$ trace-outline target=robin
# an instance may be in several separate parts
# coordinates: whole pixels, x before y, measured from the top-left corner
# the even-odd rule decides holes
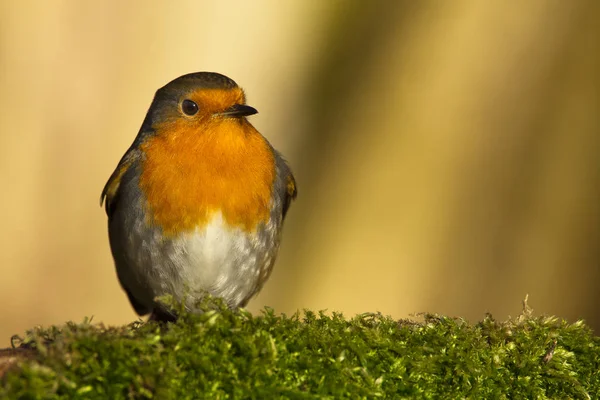
[[[246,104],[244,91],[231,79],[218,73],[200,72],[184,75],[172,81],[157,91],[136,138],[121,160],[102,191],[101,204],[105,201],[110,245],[120,283],[138,315],[151,314],[152,320],[171,321],[176,319],[175,312],[156,299],[160,296],[170,295],[190,309],[207,294],[221,298],[232,308],[243,307],[261,288],[270,275],[279,247],[283,222],[291,202],[297,194],[294,176],[282,157],[246,118],[258,111]]]

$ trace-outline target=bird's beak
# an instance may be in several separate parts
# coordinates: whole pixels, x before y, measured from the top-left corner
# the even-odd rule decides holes
[[[254,108],[246,105],[240,104],[236,104],[219,114],[221,115],[231,117],[237,117],[253,115],[259,112]]]

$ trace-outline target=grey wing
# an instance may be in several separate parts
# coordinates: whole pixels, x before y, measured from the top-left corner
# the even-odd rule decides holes
[[[130,201],[127,196],[123,196],[123,188],[130,185],[132,177],[136,174],[135,169],[137,158],[137,154],[129,151],[121,160],[102,191],[101,202],[106,202],[105,207],[108,216],[109,232],[109,238],[111,250],[115,264],[117,275],[121,286],[126,293],[131,304],[138,315],[144,315],[152,312],[151,308],[143,304],[136,299],[128,287],[127,282],[130,278],[127,277],[129,268],[125,254],[125,249],[122,248],[126,241],[125,234],[122,226],[118,227],[114,224],[121,225],[127,222],[115,221],[124,217],[118,213],[122,201]]]
[[[297,188],[295,179],[290,168],[284,158],[275,150],[274,150],[276,157],[277,178],[275,187],[276,195],[280,199],[282,206],[282,220],[284,220],[292,201],[297,197]]]
[[[138,151],[136,151],[131,147],[120,160],[116,168],[109,178],[102,191],[100,199],[100,203],[101,207],[105,202],[105,210],[109,218],[111,217],[118,201],[122,180],[126,173],[136,164],[140,157]]]

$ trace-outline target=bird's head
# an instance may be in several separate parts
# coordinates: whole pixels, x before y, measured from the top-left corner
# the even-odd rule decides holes
[[[159,125],[170,124],[184,125],[191,129],[197,128],[211,121],[229,119],[245,120],[246,116],[256,114],[257,110],[247,105],[244,92],[233,80],[221,74],[210,72],[198,72],[184,75],[173,80],[158,90],[156,94],[142,126],[142,132],[150,132],[155,130]]]

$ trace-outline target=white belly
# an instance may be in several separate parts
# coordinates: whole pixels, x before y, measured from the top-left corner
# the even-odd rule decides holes
[[[223,298],[230,307],[243,306],[262,286],[269,274],[275,259],[279,244],[279,232],[280,224],[273,222],[259,225],[255,232],[248,233],[238,228],[231,228],[226,225],[220,213],[215,213],[207,225],[193,232],[182,234],[173,238],[163,239],[159,229],[149,226],[143,218],[136,218],[140,213],[129,213],[115,217],[109,227],[112,247],[118,274],[123,284],[138,302],[151,307],[156,296],[171,295],[178,301],[185,299],[187,306],[191,308],[206,293]]]

